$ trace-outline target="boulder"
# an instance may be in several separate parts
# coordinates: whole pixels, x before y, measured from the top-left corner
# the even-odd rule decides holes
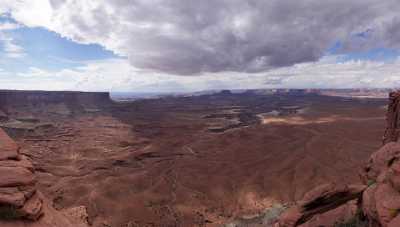
[[[324,213],[315,215],[314,217],[305,223],[299,226],[300,227],[306,227],[327,226],[334,226],[339,223],[345,223],[349,222],[354,219],[357,215],[358,211],[358,202],[357,200],[353,200],[337,208]]]
[[[279,227],[293,227],[298,226],[305,223],[311,219],[316,215],[324,214],[324,213],[335,209],[353,200],[361,198],[363,192],[367,187],[364,185],[340,185],[333,183],[328,183],[330,184],[325,184],[318,187],[305,194],[302,200],[298,204],[298,205],[287,210],[281,217],[279,223]]]
[[[24,218],[35,221],[43,214],[42,211],[43,202],[42,195],[41,197],[37,191],[32,197],[28,199],[24,205],[19,211],[19,213],[21,213]]]
[[[376,152],[372,154],[367,164],[363,169],[361,174],[361,178],[365,184],[370,184],[374,183],[378,181],[382,181],[386,178],[386,174],[390,167],[394,164],[396,160],[400,159],[400,143],[390,142],[385,145]]]
[[[396,217],[400,208],[400,193],[393,188],[388,184],[379,184],[374,195],[375,199],[376,207],[377,212],[379,221],[382,226],[386,226],[390,221]]]

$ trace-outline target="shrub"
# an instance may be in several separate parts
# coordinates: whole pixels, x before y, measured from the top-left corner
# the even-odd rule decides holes
[[[362,218],[358,215],[356,215],[356,216],[349,220],[345,222],[337,223],[333,226],[336,227],[368,227],[368,222],[366,220],[362,220]]]

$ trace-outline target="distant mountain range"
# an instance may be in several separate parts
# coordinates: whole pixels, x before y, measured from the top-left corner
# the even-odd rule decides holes
[[[360,89],[249,89],[217,90],[209,90],[193,92],[190,93],[186,92],[180,92],[158,93],[154,92],[150,93],[138,92],[111,92],[111,98],[117,101],[132,101],[140,99],[154,99],[166,97],[187,97],[194,96],[209,95],[221,93],[225,93],[236,94],[245,93],[266,94],[264,95],[273,94],[317,94],[331,96],[349,97],[358,98],[387,98],[390,91],[397,90],[393,88],[384,88],[374,89],[362,88]]]

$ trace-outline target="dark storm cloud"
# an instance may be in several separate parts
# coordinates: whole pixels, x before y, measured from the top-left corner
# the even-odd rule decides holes
[[[400,17],[396,15],[400,8],[397,1],[389,0],[217,0],[131,0],[97,1],[71,0],[67,1],[52,0],[53,13],[51,29],[65,36],[81,42],[90,43],[98,43],[115,52],[128,57],[132,65],[136,67],[154,70],[172,74],[187,75],[195,75],[205,72],[222,72],[226,71],[249,72],[260,72],[279,67],[288,66],[298,63],[315,61],[321,58],[334,43],[341,41],[343,45],[342,53],[378,47],[399,48],[400,34]],[[372,31],[368,38],[356,36],[368,30]]]

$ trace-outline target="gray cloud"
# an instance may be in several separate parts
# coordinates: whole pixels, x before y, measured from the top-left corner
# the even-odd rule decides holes
[[[42,18],[29,17],[25,12],[30,7],[13,6],[12,17],[29,26],[43,26],[73,40],[84,43],[98,43],[120,55],[127,56],[133,66],[165,73],[183,75],[195,75],[208,72],[223,72],[227,71],[246,72],[261,72],[298,63],[318,61],[325,53],[327,49],[337,41],[343,41],[342,53],[364,50],[377,47],[400,48],[400,17],[396,15],[400,8],[400,4],[394,0],[267,0],[115,0],[111,1],[103,0],[94,1],[84,0],[50,0],[51,11],[47,21]],[[355,36],[367,30],[371,31],[368,38]]]

